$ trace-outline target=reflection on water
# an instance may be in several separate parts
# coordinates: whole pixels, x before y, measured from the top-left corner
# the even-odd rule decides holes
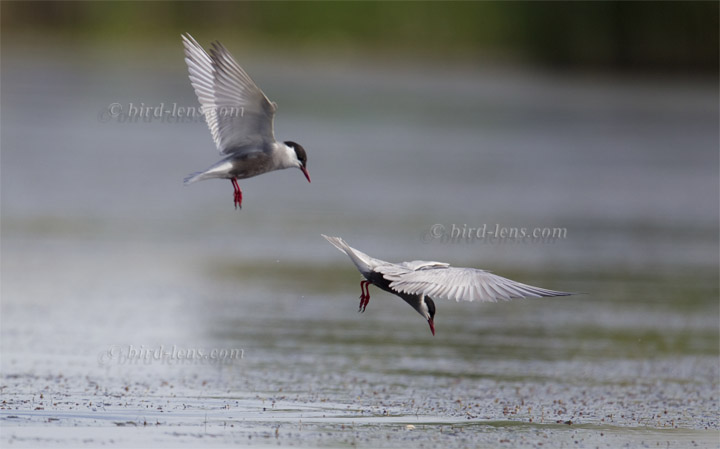
[[[229,444],[254,438],[275,444],[401,446],[409,441],[449,447],[528,441],[584,441],[586,445],[696,442],[711,448],[717,431],[718,345],[718,221],[717,87],[648,80],[592,80],[462,69],[429,71],[319,65],[286,66],[274,61],[248,61],[247,69],[278,105],[277,137],[301,142],[308,150],[311,185],[294,169],[241,182],[245,195],[243,211],[233,210],[231,183],[214,180],[183,188],[183,176],[218,159],[205,124],[99,122],[98,115],[113,102],[196,105],[181,59],[165,66],[108,64],[94,69],[49,57],[40,62],[13,53],[3,56],[2,187],[2,369],[5,405],[0,411],[4,439],[38,445],[45,439],[71,445],[79,433],[57,431],[62,427],[103,427],[91,435],[91,445],[115,440],[127,445],[180,441],[168,425],[203,442]],[[388,260],[434,259],[483,268],[533,285],[587,293],[573,297],[490,304],[438,303],[435,339],[419,316],[397,298],[375,290],[366,314],[356,314],[359,278],[351,265],[319,236],[320,232],[340,235],[369,253]],[[113,345],[243,348],[244,358],[229,364],[98,364],[98,355]],[[564,227],[568,238],[549,243],[505,242],[450,243],[424,238],[436,223],[448,226]],[[137,437],[126,429],[159,424],[158,431]],[[35,436],[41,422],[47,433]]]

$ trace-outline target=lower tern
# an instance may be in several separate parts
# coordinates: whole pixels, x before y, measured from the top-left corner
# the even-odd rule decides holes
[[[242,193],[237,181],[279,169],[296,168],[301,170],[310,183],[310,177],[307,170],[307,154],[301,145],[291,141],[279,142],[275,141],[273,123],[276,107],[240,66],[225,47],[218,42],[214,42],[207,53],[191,35],[182,35],[190,81],[200,102],[216,147],[226,157],[204,171],[191,174],[183,181],[186,185],[197,181],[215,178],[230,179],[233,185],[235,209],[242,206]]]
[[[434,317],[436,312],[435,303],[431,297],[460,301],[495,302],[500,299],[505,300],[526,297],[551,297],[572,295],[573,293],[550,290],[532,286],[513,281],[480,269],[452,267],[447,263],[417,260],[408,262],[393,263],[374,258],[349,246],[342,238],[321,235],[338,249],[349,257],[366,280],[361,281],[360,312],[364,312],[370,298],[368,287],[371,284],[400,297],[416,310],[429,324],[431,332],[435,335]]]

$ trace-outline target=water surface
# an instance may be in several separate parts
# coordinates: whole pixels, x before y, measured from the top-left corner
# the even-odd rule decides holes
[[[2,115],[2,372],[1,441],[14,446],[227,446],[376,447],[541,447],[718,447],[718,121],[716,85],[673,80],[594,78],[461,67],[427,70],[397,65],[382,67],[318,61],[303,66],[252,57],[244,64],[278,106],[277,137],[302,143],[308,151],[312,185],[293,169],[241,182],[245,197],[242,211],[233,210],[230,182],[210,181],[183,188],[182,178],[217,159],[206,125],[98,120],[111,103],[196,105],[181,61],[66,60],[50,55],[35,59],[20,51],[3,54]],[[358,314],[359,277],[348,260],[320,237],[320,233],[339,235],[369,254],[388,260],[432,259],[489,269],[522,282],[585,294],[571,297],[486,304],[439,302],[434,338],[423,320],[401,300],[374,289],[366,314]],[[562,227],[567,237],[552,241],[450,241],[427,234],[436,226]],[[191,350],[242,350],[242,359],[191,360],[163,357],[129,361],[120,354]]]

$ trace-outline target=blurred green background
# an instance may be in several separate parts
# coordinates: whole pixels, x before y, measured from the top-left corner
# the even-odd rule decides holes
[[[3,43],[63,38],[101,45],[114,43],[139,46],[162,43],[166,40],[176,45],[178,33],[186,31],[238,42],[252,42],[253,47],[281,47],[291,43],[294,51],[321,51],[329,47],[383,55],[384,51],[396,58],[400,49],[404,58],[427,57],[470,60],[481,62],[520,62],[560,68],[686,72],[690,70],[714,73],[718,70],[718,2],[236,2],[25,2],[3,1],[2,8]]]

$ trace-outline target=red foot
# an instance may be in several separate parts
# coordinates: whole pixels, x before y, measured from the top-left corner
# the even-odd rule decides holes
[[[231,178],[231,181],[233,185],[234,191],[234,204],[236,209],[241,208],[242,198],[242,193],[237,182],[237,178]]]
[[[361,294],[360,299],[359,312],[364,312],[369,302],[370,298],[368,287],[371,283],[371,282],[364,280],[360,282],[361,290]]]

